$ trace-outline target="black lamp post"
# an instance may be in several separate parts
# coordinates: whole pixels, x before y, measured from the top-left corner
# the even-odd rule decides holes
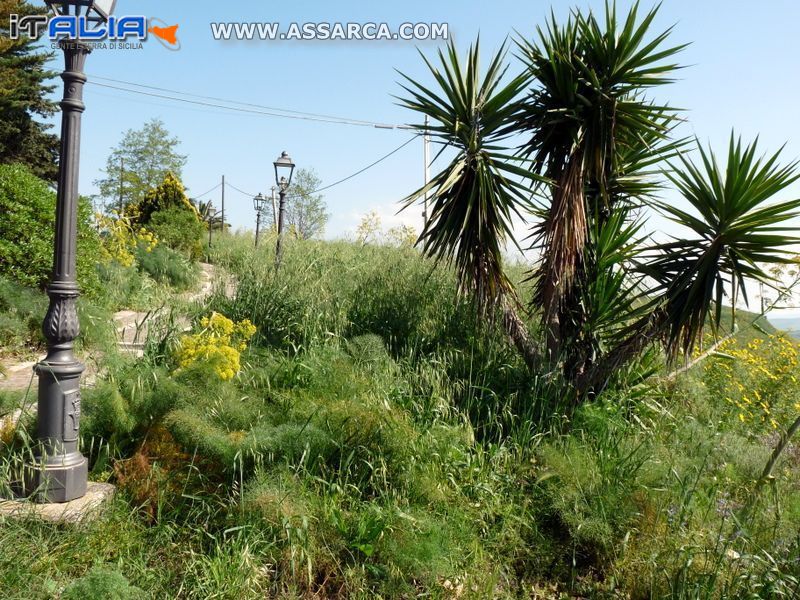
[[[257,217],[256,226],[255,243],[255,247],[258,247],[259,240],[261,219],[263,210],[266,203],[266,198],[260,193],[253,198],[254,208],[256,212]]]
[[[65,502],[84,496],[87,488],[87,462],[78,449],[80,411],[80,379],[85,367],[74,355],[74,341],[80,333],[76,304],[79,293],[76,276],[77,209],[80,151],[81,119],[85,106],[82,100],[84,85],[87,79],[83,71],[86,58],[92,47],[77,39],[63,39],[58,43],[65,56],[65,69],[61,76],[64,82],[64,94],[61,102],[62,116],[59,177],[58,181],[53,271],[47,290],[50,302],[43,324],[43,332],[47,342],[47,356],[34,367],[38,377],[38,445],[35,456],[37,462],[25,471],[25,491],[27,495],[35,491],[37,502]],[[117,0],[45,0],[56,14],[84,17],[89,24],[101,24],[107,21]]]
[[[276,261],[276,270],[280,267],[282,248],[283,226],[285,207],[285,200],[286,192],[290,184],[295,166],[291,159],[285,150],[278,159],[274,162],[276,182],[279,189],[279,207],[277,228]]]

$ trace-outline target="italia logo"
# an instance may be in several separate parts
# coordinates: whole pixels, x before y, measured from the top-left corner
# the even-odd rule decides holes
[[[43,34],[53,42],[66,39],[94,42],[108,41],[117,42],[146,41],[151,33],[167,49],[177,51],[182,47],[177,36],[178,24],[169,25],[161,19],[130,15],[120,17],[110,16],[107,22],[103,23],[87,20],[85,16],[63,15],[48,16],[40,15],[23,16],[12,13],[9,17],[9,36],[13,41],[24,36],[37,40]]]

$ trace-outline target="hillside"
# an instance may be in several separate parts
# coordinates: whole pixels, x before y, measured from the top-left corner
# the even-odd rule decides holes
[[[766,594],[765,590],[789,590],[797,574],[796,547],[789,542],[800,524],[800,494],[794,484],[800,472],[793,447],[776,469],[772,493],[757,494],[755,483],[779,434],[795,416],[797,346],[777,334],[746,328],[720,351],[733,359],[712,357],[673,382],[642,376],[649,364],[637,363],[602,397],[577,409],[564,405],[561,383],[529,373],[501,334],[476,320],[470,304],[458,301],[451,273],[434,268],[412,250],[337,242],[291,242],[277,276],[269,243],[254,253],[251,237],[230,237],[215,245],[211,259],[237,282],[236,294],[229,298],[220,280],[215,294],[193,308],[192,346],[180,334],[147,342],[143,361],[120,355],[106,362],[106,374],[84,393],[83,449],[92,458],[92,479],[114,482],[120,490],[107,516],[81,528],[60,530],[47,524],[0,521],[0,587],[19,597],[45,597],[81,574],[102,579],[120,577],[156,598],[182,587],[186,597],[306,597],[399,598],[421,593],[433,598],[618,597]],[[240,372],[229,378],[226,359],[201,360],[185,352],[205,340],[217,347],[242,347]],[[22,396],[0,393],[0,405],[13,410]],[[247,334],[247,320],[256,328],[254,337],[235,346],[234,336]],[[202,331],[230,331],[211,342]]]

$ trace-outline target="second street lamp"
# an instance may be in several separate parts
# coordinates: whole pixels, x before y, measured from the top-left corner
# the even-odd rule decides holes
[[[256,226],[255,243],[255,247],[258,247],[259,240],[261,219],[265,204],[266,204],[266,198],[260,193],[253,198],[254,208],[256,212],[257,217]]]
[[[276,271],[280,266],[282,251],[283,224],[284,220],[286,191],[290,185],[295,165],[285,150],[281,155],[274,163],[276,182],[279,189],[279,205],[277,229],[276,257],[275,261]]]

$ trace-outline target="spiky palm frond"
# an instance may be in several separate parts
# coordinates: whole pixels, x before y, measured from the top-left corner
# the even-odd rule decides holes
[[[679,65],[667,61],[684,46],[664,47],[670,29],[648,40],[648,33],[659,8],[654,8],[639,21],[638,4],[634,4],[624,21],[618,21],[615,7],[607,5],[604,21],[576,10],[562,27],[552,16],[545,30],[538,29],[538,41],[518,41],[520,54],[535,84],[520,114],[520,124],[531,136],[521,149],[521,154],[532,159],[537,174],[552,182],[550,189],[551,201],[546,215],[534,230],[534,247],[543,256],[532,277],[538,282],[534,302],[541,305],[543,321],[551,328],[560,328],[558,314],[575,280],[584,270],[584,254],[593,214],[606,215],[612,210],[614,201],[653,192],[647,169],[675,151],[674,143],[669,141],[669,134],[677,117],[675,110],[645,100],[644,94],[648,89],[671,81],[670,75]]]
[[[665,174],[669,161],[678,157],[683,149],[691,142],[690,138],[672,139],[671,134],[680,121],[674,111],[664,111],[660,117],[655,117],[660,123],[659,128],[620,132],[630,134],[629,140],[620,136],[616,144],[616,169],[610,173],[607,186],[611,207],[639,208],[656,199],[665,188],[668,181]],[[588,189],[588,196],[596,196],[597,190]]]
[[[518,99],[527,84],[527,74],[505,80],[506,69],[503,65],[505,52],[502,48],[492,59],[483,76],[479,67],[479,41],[469,47],[465,65],[461,61],[451,40],[445,52],[440,50],[438,66],[423,58],[436,83],[435,91],[404,75],[408,97],[400,99],[401,105],[431,118],[430,135],[445,147],[455,149],[456,156],[427,186],[411,194],[405,201],[406,208],[430,190],[432,197],[428,220],[418,242],[426,255],[455,264],[461,292],[473,294],[484,315],[504,297],[514,296],[512,287],[503,270],[501,253],[506,241],[513,241],[512,216],[521,216],[521,209],[529,204],[530,190],[520,182],[531,174],[505,153],[500,142],[510,134],[509,125],[517,121],[519,108]]]
[[[617,210],[603,222],[595,220],[591,232],[592,262],[597,275],[587,284],[584,296],[584,304],[589,308],[584,328],[599,339],[604,347],[613,344],[618,332],[624,330],[631,321],[641,317],[647,309],[646,292],[642,279],[632,268],[645,238],[642,229],[644,224],[643,220],[631,218],[627,210]]]
[[[203,222],[207,224],[209,228],[216,229],[222,228],[222,221],[221,212],[214,207],[212,201],[204,201],[200,200],[196,205],[199,214]]]
[[[781,150],[770,156],[757,158],[757,141],[745,146],[731,134],[725,170],[720,166],[713,152],[698,145],[700,166],[681,156],[682,168],[667,175],[694,210],[687,211],[665,202],[658,203],[658,207],[668,217],[694,234],[689,239],[676,239],[653,247],[659,255],[643,266],[642,271],[659,283],[656,291],[666,295],[667,348],[671,357],[690,352],[702,334],[707,319],[713,306],[712,326],[719,326],[723,301],[728,296],[735,308],[736,296],[731,290],[740,290],[746,303],[746,279],[775,285],[775,278],[763,268],[765,264],[793,262],[791,246],[800,243],[800,238],[789,234],[798,228],[789,226],[788,221],[800,215],[800,198],[767,205],[769,200],[799,178],[796,161],[783,166],[779,164]]]

